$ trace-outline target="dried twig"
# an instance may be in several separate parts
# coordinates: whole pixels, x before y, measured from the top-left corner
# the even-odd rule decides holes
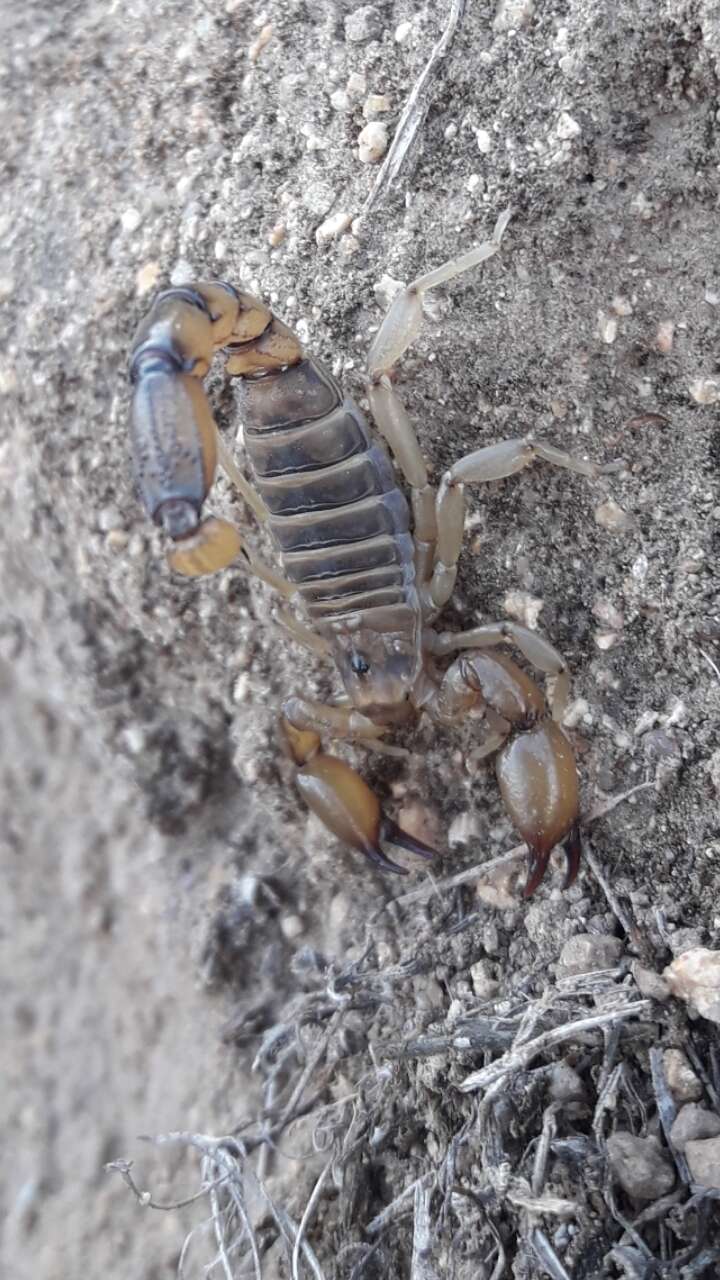
[[[432,1195],[432,1187],[425,1180],[421,1180],[415,1185],[414,1202],[414,1222],[411,1273],[411,1280],[440,1280],[429,1259],[432,1241],[430,1211]]]
[[[717,665],[704,649],[698,646],[700,653],[703,657],[719,681],[720,679],[720,670]]]
[[[688,1185],[691,1181],[689,1168],[684,1154],[672,1142],[670,1132],[677,1114],[677,1109],[666,1080],[662,1050],[657,1046],[652,1046],[649,1051],[652,1082],[660,1121],[666,1141],[675,1162],[681,1181]]]
[[[409,1201],[415,1194],[419,1185],[430,1181],[430,1175],[426,1175],[409,1184],[398,1196],[367,1224],[364,1232],[369,1236],[377,1235],[389,1225],[411,1209]]]
[[[538,1259],[552,1280],[571,1280],[570,1276],[557,1255],[546,1235],[540,1228],[536,1227],[531,1234],[531,1242]]]
[[[215,1181],[205,1185],[197,1192],[183,1199],[165,1204],[155,1201],[149,1191],[141,1191],[134,1180],[130,1172],[134,1162],[118,1159],[104,1164],[105,1172],[118,1172],[123,1180],[133,1193],[141,1207],[162,1211],[173,1211],[190,1205],[204,1198],[210,1192],[224,1183],[230,1175],[224,1174]]]
[[[377,203],[384,188],[390,189],[398,175],[412,143],[426,116],[430,103],[426,94],[431,78],[445,55],[463,20],[466,6],[466,0],[450,0],[450,10],[446,26],[440,39],[435,46],[428,61],[410,93],[399,120],[392,142],[360,215],[360,219],[366,218]]]
[[[292,1274],[293,1280],[300,1280],[299,1268],[300,1252],[306,1230],[320,1196],[324,1182],[332,1166],[331,1159],[325,1166],[318,1177],[300,1222],[294,1244],[292,1258]]]
[[[495,1062],[468,1076],[457,1087],[462,1091],[486,1090],[500,1081],[508,1074],[525,1069],[536,1056],[557,1045],[580,1036],[589,1031],[651,1012],[653,1002],[643,999],[609,1011],[578,1019],[545,1032],[520,1046],[510,1050]]]

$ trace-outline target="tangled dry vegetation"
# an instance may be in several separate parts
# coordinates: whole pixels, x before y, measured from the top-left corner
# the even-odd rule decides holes
[[[285,1009],[283,1021],[264,1028],[242,1002],[225,1027],[225,1039],[238,1046],[258,1045],[252,1068],[263,1084],[261,1113],[240,1118],[227,1136],[172,1132],[150,1141],[194,1150],[200,1158],[200,1190],[175,1206],[158,1204],[137,1185],[129,1162],[112,1163],[144,1206],[165,1209],[203,1200],[209,1212],[188,1234],[179,1261],[179,1275],[211,1274],[344,1280],[404,1276],[417,1280],[546,1276],[553,1278],[619,1276],[634,1280],[684,1280],[717,1274],[720,1260],[717,1189],[698,1182],[697,1150],[720,1129],[720,1055],[706,1021],[690,1025],[682,1004],[668,1001],[668,982],[651,967],[663,950],[663,919],[637,921],[629,903],[611,889],[589,848],[585,852],[624,937],[577,934],[565,948],[555,980],[538,970],[503,991],[488,975],[487,944],[479,945],[471,887],[488,872],[488,864],[395,898],[379,910],[342,968],[314,950],[299,949],[292,969],[299,993]],[[520,851],[512,850],[489,868],[512,870]],[[455,995],[447,1006],[437,977]]]

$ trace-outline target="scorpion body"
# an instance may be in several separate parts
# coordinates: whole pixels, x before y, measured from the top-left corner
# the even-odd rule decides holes
[[[438,724],[454,725],[471,711],[485,719],[484,755],[497,752],[497,774],[505,805],[531,851],[526,897],[537,888],[554,845],[565,840],[570,884],[579,862],[577,773],[570,743],[557,723],[567,697],[568,677],[564,660],[544,638],[514,623],[489,624],[461,634],[439,633],[430,626],[452,593],[463,533],[465,484],[503,478],[539,458],[593,477],[597,466],[526,438],[481,448],[452,466],[434,493],[414,431],[388,375],[422,324],[422,293],[497,253],[510,213],[502,214],[491,240],[415,282],[394,301],[370,350],[368,394],[371,412],[386,444],[374,438],[360,409],[319,362],[304,353],[296,336],[259,299],[219,282],[201,282],[161,293],[137,332],[131,354],[133,455],[140,493],[150,515],[173,541],[170,567],[187,576],[216,572],[242,556],[247,568],[280,592],[288,606],[279,619],[308,649],[334,658],[345,687],[345,698],[330,706],[295,695],[284,704],[281,724],[304,800],[334,833],[385,869],[404,872],[380,847],[384,840],[426,857],[433,852],[382,814],[378,799],[349,764],[321,750],[322,736],[345,737],[393,754],[405,753],[380,741],[387,730],[425,712]],[[225,350],[227,372],[238,380],[252,484],[237,467],[218,434],[202,384],[216,348]],[[231,522],[201,515],[219,460],[256,518],[268,528],[278,552],[282,574],[265,565]],[[543,694],[525,671],[504,654],[489,651],[508,642],[554,682],[549,714]],[[385,444],[411,492],[408,504]]]

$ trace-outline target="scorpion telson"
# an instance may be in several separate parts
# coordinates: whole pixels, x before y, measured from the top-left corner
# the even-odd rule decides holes
[[[131,357],[133,454],[139,490],[147,511],[173,542],[167,559],[177,573],[192,576],[217,572],[235,561],[273,587],[286,601],[278,616],[295,638],[316,654],[334,659],[346,691],[337,705],[291,696],[282,707],[281,725],[301,794],[331,832],[386,870],[407,873],[382,851],[383,841],[427,858],[433,851],[398,828],[354,768],[322,750],[321,737],[344,738],[387,753],[407,754],[381,740],[388,730],[424,713],[441,726],[454,726],[472,711],[483,724],[482,754],[495,753],[497,777],[506,808],[531,853],[525,896],[532,894],[543,877],[552,847],[565,841],[568,885],[578,872],[578,777],[571,745],[559,725],[570,685],[566,664],[553,645],[536,633],[512,622],[491,623],[463,633],[437,632],[432,625],[452,594],[464,527],[464,486],[507,478],[538,459],[593,478],[602,468],[550,446],[524,437],[480,448],[455,463],[434,490],[413,428],[389,375],[422,327],[422,294],[497,254],[509,220],[510,210],[501,215],[490,240],[413,282],[392,304],[369,350],[367,394],[374,423],[385,444],[372,435],[358,406],[262,301],[223,282],[202,282],[161,292],[135,336]],[[228,374],[238,380],[251,481],[241,472],[218,434],[202,382],[216,349],[223,349]],[[280,572],[264,563],[233,522],[201,514],[219,463],[276,546]],[[509,645],[552,682],[549,704],[530,676],[499,648]]]

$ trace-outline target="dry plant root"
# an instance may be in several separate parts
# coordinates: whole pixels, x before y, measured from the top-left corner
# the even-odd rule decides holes
[[[578,781],[572,747],[558,724],[569,691],[564,659],[545,638],[514,623],[494,623],[460,634],[438,633],[432,625],[452,594],[463,537],[466,487],[509,477],[538,459],[594,479],[601,468],[542,442],[522,437],[481,448],[454,463],[435,491],[414,430],[390,376],[423,325],[422,295],[496,255],[511,215],[503,212],[489,240],[416,280],[393,301],[368,354],[368,399],[382,443],[371,433],[359,407],[260,300],[225,283],[202,281],[160,293],[135,336],[131,354],[133,456],[139,492],[149,514],[171,541],[170,568],[187,577],[214,573],[238,561],[283,597],[282,623],[306,648],[334,659],[345,689],[341,705],[325,705],[296,695],[283,706],[282,726],[302,797],[332,833],[386,871],[407,872],[381,849],[384,841],[426,858],[434,851],[401,830],[382,812],[379,800],[352,767],[321,749],[322,736],[343,739],[396,755],[406,753],[381,741],[384,734],[425,714],[440,725],[455,726],[471,711],[484,717],[484,753],[495,753],[499,785],[508,813],[531,851],[525,897],[536,891],[555,845],[565,842],[569,885],[579,870]],[[238,380],[250,477],[243,475],[219,436],[202,383],[217,349],[224,352],[227,373]],[[279,571],[264,563],[234,523],[202,513],[219,463],[278,549]],[[526,671],[498,649],[508,645],[552,683],[550,705]]]

